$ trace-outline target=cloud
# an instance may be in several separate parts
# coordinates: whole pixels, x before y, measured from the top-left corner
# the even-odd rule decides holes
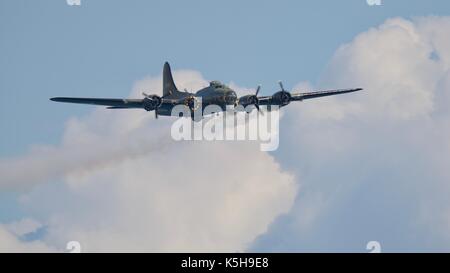
[[[366,251],[366,243],[375,240],[381,243],[383,251],[449,251],[450,239],[450,172],[447,165],[450,160],[450,72],[450,17],[424,17],[411,20],[394,18],[357,36],[354,40],[338,49],[322,76],[318,88],[364,87],[364,92],[296,103],[285,108],[280,133],[280,149],[273,154],[261,153],[257,142],[173,142],[168,135],[171,119],[155,119],[143,111],[115,111],[97,110],[85,117],[70,119],[60,145],[49,147],[36,147],[27,155],[13,159],[0,159],[1,189],[26,190],[19,201],[31,217],[46,227],[45,235],[31,247],[64,249],[66,241],[79,240],[84,251],[238,251],[242,250],[271,251]],[[208,84],[197,71],[178,71],[175,76],[178,86],[194,90]],[[27,249],[29,243],[18,240],[8,225],[0,228],[0,239],[3,249]],[[161,77],[149,77],[137,83],[131,95],[160,90]],[[311,83],[299,83],[297,89],[311,89]],[[237,87],[240,92],[251,90]],[[302,185],[297,196],[297,185]]]
[[[265,232],[269,224],[280,214],[287,213],[293,203],[297,190],[293,175],[282,170],[272,156],[260,151],[258,142],[175,142],[170,135],[170,127],[174,119],[167,117],[155,120],[153,115],[140,110],[118,111],[97,109],[92,113],[82,118],[74,118],[68,121],[61,144],[49,147],[36,147],[27,155],[13,159],[3,159],[0,163],[2,175],[1,188],[25,191],[19,201],[23,208],[46,226],[45,235],[36,242],[64,250],[67,241],[79,241],[83,251],[244,251],[258,235]],[[194,90],[208,84],[197,71],[175,71],[174,77],[179,87]],[[161,76],[147,78],[135,84],[131,97],[139,96],[140,92],[157,93],[161,88]]]
[[[287,109],[281,132],[281,145],[276,157],[283,167],[297,175],[303,184],[290,215],[278,218],[266,234],[257,239],[251,249],[262,251],[365,251],[366,243],[373,240],[379,240],[384,251],[450,251],[450,204],[447,199],[450,194],[450,172],[447,165],[450,160],[450,114],[448,110],[450,89],[450,17],[424,17],[411,20],[394,18],[357,36],[354,40],[338,49],[322,77],[319,86],[325,88],[364,87],[365,91],[355,94],[305,102]]]

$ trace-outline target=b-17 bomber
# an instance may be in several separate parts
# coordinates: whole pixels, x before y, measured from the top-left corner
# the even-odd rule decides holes
[[[350,93],[363,90],[362,88],[329,90],[301,93],[290,92],[285,89],[281,81],[279,81],[280,90],[269,96],[259,96],[261,86],[258,86],[255,93],[239,97],[237,97],[236,92],[226,85],[218,81],[211,81],[207,87],[201,89],[194,93],[186,91],[180,91],[175,84],[171,71],[170,65],[166,62],[163,69],[163,92],[162,96],[143,93],[143,98],[139,99],[99,98],[56,97],[49,99],[56,102],[87,104],[105,106],[109,109],[143,109],[147,111],[154,111],[157,119],[160,116],[170,116],[174,115],[172,110],[179,105],[185,106],[191,114],[192,119],[194,119],[194,111],[203,110],[210,105],[217,105],[224,112],[227,108],[244,109],[248,112],[252,107],[259,111],[261,106],[266,106],[269,111],[273,106],[282,107],[289,105],[292,102],[335,95]]]

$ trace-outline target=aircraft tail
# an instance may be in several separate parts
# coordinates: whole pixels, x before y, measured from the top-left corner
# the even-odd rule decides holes
[[[164,65],[163,74],[163,96],[169,96],[178,92],[178,90],[174,82],[172,75],[170,66],[168,62],[167,61]]]

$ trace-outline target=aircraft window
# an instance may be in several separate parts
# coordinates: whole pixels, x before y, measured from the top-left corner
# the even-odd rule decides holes
[[[223,84],[220,84],[222,83],[215,81],[213,81],[209,84],[212,86],[218,88],[223,88]]]

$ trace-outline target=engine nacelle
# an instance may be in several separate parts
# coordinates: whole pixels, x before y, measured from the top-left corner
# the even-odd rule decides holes
[[[239,98],[238,104],[244,106],[242,107],[247,107],[249,105],[253,105],[258,104],[258,99],[256,95],[247,95]]]
[[[157,95],[151,95],[146,97],[145,97],[143,101],[143,106],[146,111],[152,111],[156,109],[160,106],[162,102],[162,98]]]
[[[255,108],[252,107],[248,108],[248,106],[255,106],[258,110],[259,108],[259,100],[257,96],[255,95],[248,95],[240,97],[237,103],[237,105],[244,107],[246,112],[249,113]]]
[[[288,105],[291,101],[291,95],[289,92],[283,91],[279,91],[272,96],[272,105],[279,105],[280,107]]]

